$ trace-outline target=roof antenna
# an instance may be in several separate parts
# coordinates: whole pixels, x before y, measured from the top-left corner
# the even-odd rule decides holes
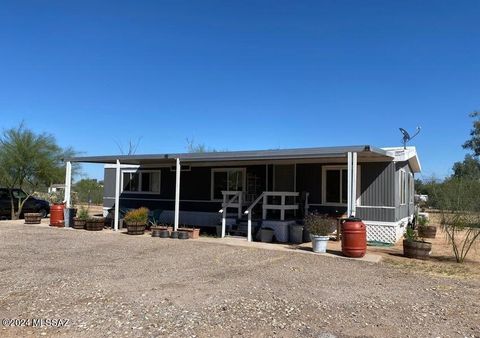
[[[422,127],[418,126],[417,125],[415,134],[412,136],[404,129],[403,128],[399,128],[399,129],[403,135],[403,144],[405,150],[406,148],[407,143],[420,133]]]

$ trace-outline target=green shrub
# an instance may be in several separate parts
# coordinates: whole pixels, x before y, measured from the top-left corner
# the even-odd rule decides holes
[[[144,207],[140,207],[142,208],[134,209],[129,211],[125,214],[124,219],[127,223],[141,223],[145,224],[147,223],[149,210]]]
[[[89,219],[89,216],[88,209],[83,206],[81,206],[78,212],[76,217],[80,220],[85,221]]]
[[[473,179],[456,178],[448,180],[441,184],[437,185],[433,192],[435,197],[438,202],[438,206],[442,213],[441,224],[441,228],[445,234],[448,241],[451,245],[457,262],[462,263],[467,255],[471,248],[477,244],[480,237],[480,204],[478,196],[480,196],[480,181]]]

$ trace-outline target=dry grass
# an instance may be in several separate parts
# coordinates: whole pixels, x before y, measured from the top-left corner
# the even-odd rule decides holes
[[[430,213],[430,225],[437,225],[437,235],[435,239],[429,239],[428,241],[432,242],[432,251],[430,259],[424,261],[413,259],[403,257],[403,245],[401,240],[395,246],[385,248],[373,247],[369,247],[369,252],[381,254],[386,263],[398,268],[402,268],[415,273],[426,273],[432,275],[436,275],[457,278],[480,278],[480,243],[475,246],[469,253],[463,264],[456,263],[451,245],[447,242],[447,238],[440,228],[440,213]]]

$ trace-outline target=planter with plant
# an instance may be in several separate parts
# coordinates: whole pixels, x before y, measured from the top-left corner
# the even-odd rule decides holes
[[[419,215],[417,219],[417,223],[418,227],[417,228],[419,237],[424,238],[435,238],[437,230],[436,226],[428,225],[429,221],[427,217],[423,215]]]
[[[88,221],[89,217],[88,209],[83,206],[81,207],[80,207],[79,211],[76,217],[73,218],[73,228],[76,229],[85,229],[86,227],[87,219]]]
[[[328,235],[332,230],[332,226],[335,226],[332,219],[325,215],[321,215],[313,213],[306,216],[305,219],[305,225],[310,234],[310,236],[312,243],[312,251],[319,253],[325,253],[327,248],[327,244],[330,238]]]
[[[127,233],[131,235],[142,235],[145,233],[145,229],[147,225],[149,209],[142,207],[140,208],[131,210],[126,213],[124,217],[124,221],[126,224],[128,230]]]
[[[431,253],[432,243],[424,241],[418,237],[417,233],[411,227],[407,227],[407,229],[404,235],[403,246],[404,256],[410,258],[427,259]]]

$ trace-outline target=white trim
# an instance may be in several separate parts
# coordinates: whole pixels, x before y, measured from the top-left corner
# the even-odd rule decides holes
[[[330,169],[334,169],[343,170],[347,169],[348,171],[347,165],[323,165],[322,168],[321,192],[321,204],[318,206],[336,206],[347,207],[348,202],[346,203],[341,203],[325,202],[326,198],[326,171]],[[357,206],[361,206],[361,193],[360,189],[361,185],[361,166],[357,163],[357,183],[356,181],[357,198],[356,200]],[[340,174],[340,182],[342,182],[342,178]],[[342,189],[342,183],[339,188]],[[309,205],[314,205],[313,203]]]
[[[246,194],[246,169],[245,167],[241,167],[227,168],[222,167],[218,168],[211,168],[211,188],[210,193],[211,191],[210,197],[211,197],[210,201],[221,202],[224,200],[222,199],[215,199],[214,196],[214,173],[217,172],[227,172],[227,183],[228,181],[228,172],[233,171],[242,171],[242,197],[243,199]],[[229,188],[228,186],[227,189]]]
[[[135,170],[133,169],[130,169],[126,170],[121,170],[121,190],[122,194],[124,192],[130,194],[148,194],[157,195],[161,194],[161,170],[159,169],[139,169]],[[138,189],[141,189],[142,185],[142,173],[158,173],[159,177],[159,188],[158,192],[156,191],[144,191],[140,190],[136,191],[124,191],[124,174],[127,173],[139,173]]]
[[[120,164],[120,168],[125,169],[131,169],[140,168],[140,165]],[[104,167],[106,169],[116,169],[117,167],[117,165],[115,164],[105,164]]]

